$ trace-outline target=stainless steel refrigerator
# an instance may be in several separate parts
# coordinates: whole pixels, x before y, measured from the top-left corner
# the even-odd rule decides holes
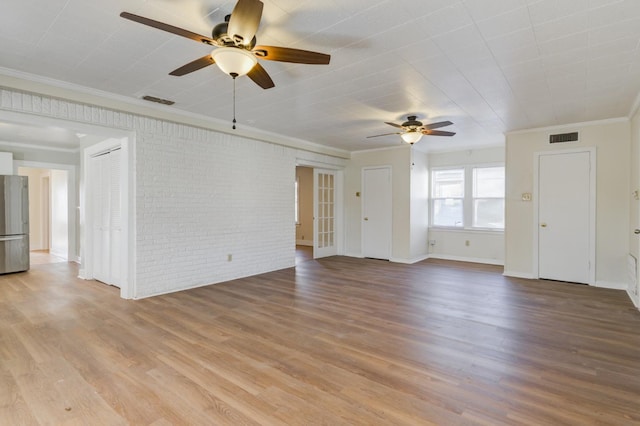
[[[30,265],[29,254],[29,220],[28,197],[28,180],[27,176],[0,175],[0,274],[29,270]]]

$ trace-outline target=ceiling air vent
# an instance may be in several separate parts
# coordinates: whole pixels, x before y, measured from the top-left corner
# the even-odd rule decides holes
[[[159,104],[168,105],[172,105],[176,102],[170,100],[164,99],[146,95],[142,99],[152,102],[161,103]]]
[[[549,138],[549,143],[554,144],[552,143],[557,143],[574,142],[578,141],[578,132],[570,132],[572,133],[567,133],[550,135]]]

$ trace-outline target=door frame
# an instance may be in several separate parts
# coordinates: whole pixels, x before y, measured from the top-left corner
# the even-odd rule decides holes
[[[31,168],[53,170],[62,170],[67,172],[67,190],[68,194],[67,205],[67,211],[68,229],[67,233],[68,241],[67,260],[70,261],[80,262],[80,257],[77,251],[77,196],[76,198],[78,184],[77,179],[76,166],[64,164],[32,161],[14,160],[13,162],[14,172],[17,176],[21,167]],[[49,235],[49,244],[50,242],[50,233]]]
[[[135,298],[135,233],[133,186],[133,165],[131,141],[133,136],[113,137],[87,147],[82,150],[84,188],[81,192],[81,200],[80,207],[84,232],[82,240],[83,254],[83,268],[80,272],[80,277],[89,280],[94,279],[93,271],[94,267],[93,244],[95,238],[91,221],[93,205],[91,199],[88,195],[92,192],[92,182],[89,178],[91,171],[91,157],[103,152],[112,150],[119,147],[121,151],[120,183],[121,187],[122,241],[120,253],[120,260],[122,267],[122,281],[120,285],[120,296],[125,299]]]
[[[366,171],[371,170],[384,169],[388,171],[389,177],[389,187],[391,203],[389,207],[390,211],[389,233],[390,237],[388,251],[388,259],[390,262],[393,257],[393,221],[394,217],[393,210],[393,169],[391,165],[378,165],[374,166],[366,166],[361,168],[361,191],[362,189],[360,208],[360,238],[361,256],[365,258],[365,246],[364,242],[365,236],[364,226],[365,200],[366,199],[365,176]]]
[[[596,157],[597,151],[596,147],[584,147],[586,148],[564,149],[534,152],[533,201],[533,278],[539,279],[539,234],[540,230],[539,223],[539,179],[540,175],[539,164],[541,157],[547,155],[575,154],[588,152],[590,160],[589,181],[590,200],[589,207],[589,260],[590,264],[588,280],[588,285],[594,286],[596,282],[596,187],[597,183],[596,178]]]
[[[306,167],[314,169],[315,176],[315,169],[320,169],[330,171],[335,171],[335,192],[334,196],[335,220],[335,240],[337,255],[343,255],[345,242],[344,221],[344,167],[338,165],[299,158],[296,161],[294,169],[293,182],[295,182],[295,166]],[[316,207],[314,202],[313,212],[314,230],[314,251],[313,255],[315,259],[315,242],[317,239],[315,221]],[[315,200],[317,189],[314,178],[314,184],[313,191]],[[295,231],[294,233],[293,251],[295,251]]]

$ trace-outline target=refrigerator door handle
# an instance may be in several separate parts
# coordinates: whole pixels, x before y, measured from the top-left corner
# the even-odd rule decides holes
[[[0,236],[0,242],[5,241],[10,241],[22,239],[25,237],[22,235],[18,235],[16,236]]]

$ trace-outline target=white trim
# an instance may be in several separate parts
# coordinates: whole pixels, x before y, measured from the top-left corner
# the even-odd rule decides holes
[[[83,177],[84,184],[80,209],[85,232],[81,243],[84,248],[82,279],[94,279],[93,270],[93,256],[92,252],[93,240],[93,228],[87,218],[91,217],[90,213],[92,208],[90,199],[87,195],[91,190],[89,186],[90,158],[102,152],[115,148],[120,147],[121,151],[121,165],[120,169],[121,177],[122,245],[120,252],[120,262],[122,266],[122,280],[120,284],[120,296],[125,299],[135,298],[136,294],[135,279],[135,205],[134,182],[135,176],[133,172],[134,160],[134,147],[135,135],[131,134],[130,137],[112,138],[84,148],[82,156],[84,166]]]
[[[506,270],[503,272],[503,276],[518,278],[526,279],[530,279],[532,280],[537,279],[531,273],[514,271],[509,271]]]
[[[621,290],[627,290],[627,284],[625,283],[620,282],[602,281],[596,281],[594,287],[610,289]]]
[[[400,145],[388,147],[373,148],[369,149],[354,151],[351,152],[352,156],[354,154],[359,154],[376,152],[389,151],[393,151],[403,149],[410,149],[411,145],[402,142]]]
[[[363,259],[364,257],[361,253],[347,252],[349,253],[345,253],[344,256],[350,257]]]
[[[635,115],[640,107],[640,92],[639,92],[636,97],[633,103],[629,113],[628,118],[631,120]]]
[[[640,310],[640,304],[639,300],[637,300],[634,294],[633,294],[627,289],[626,291],[628,295],[635,307],[639,310]]]
[[[409,259],[403,258],[392,258],[388,260],[391,262],[405,264],[413,264],[426,260],[430,258],[430,255],[426,254],[428,255],[423,255],[418,257]]]
[[[475,263],[487,264],[492,265],[504,266],[504,261],[496,259],[479,258],[459,256],[454,256],[432,253],[429,256],[429,258],[446,260],[466,262]]]
[[[0,145],[4,147],[5,146],[11,147],[33,149],[47,151],[51,151],[69,153],[78,153],[80,148],[65,148],[34,144],[14,142],[5,141],[0,139]]]
[[[464,228],[456,227],[434,226],[429,226],[428,231],[439,232],[462,233],[478,234],[487,235],[500,235],[504,236],[504,228],[498,228],[494,229],[490,228]]]
[[[571,123],[537,128],[526,129],[507,132],[506,135],[516,135],[521,134],[542,132],[551,131],[556,131],[566,129],[571,129],[579,127],[584,127],[600,125],[623,122],[628,122],[630,118],[626,117],[618,117],[616,118],[611,118],[607,119],[584,122]]]
[[[596,147],[585,147],[571,149],[542,151],[534,152],[533,179],[533,248],[532,257],[533,269],[532,274],[535,279],[539,278],[539,165],[540,157],[544,155],[553,155],[572,154],[586,152],[590,153],[590,205],[589,210],[590,222],[589,226],[590,230],[589,241],[590,250],[589,257],[589,261],[591,266],[589,272],[588,285],[595,285],[596,281],[596,214],[597,210],[596,199],[597,178],[596,174],[597,166],[597,151]]]

